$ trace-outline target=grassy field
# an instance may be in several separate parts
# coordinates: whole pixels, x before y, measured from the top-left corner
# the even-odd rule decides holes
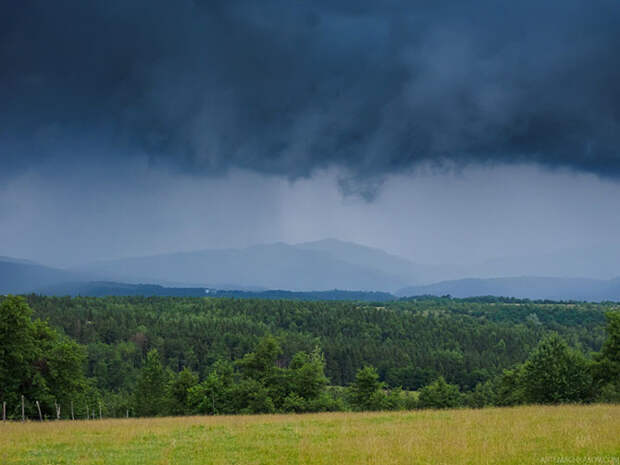
[[[0,424],[0,464],[128,464],[377,464],[529,464],[620,464],[620,406],[594,405],[589,406],[525,407],[499,409],[360,413],[335,413],[300,415],[280,415],[109,420],[12,423]]]

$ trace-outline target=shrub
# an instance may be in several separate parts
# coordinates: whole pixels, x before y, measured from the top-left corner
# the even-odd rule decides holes
[[[425,386],[420,392],[418,404],[420,408],[452,408],[462,406],[462,396],[457,385],[448,384],[442,376],[435,381],[429,385]]]

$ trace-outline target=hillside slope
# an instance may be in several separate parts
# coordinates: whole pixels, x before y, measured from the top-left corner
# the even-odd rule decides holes
[[[0,294],[15,294],[34,291],[37,288],[55,285],[68,281],[80,281],[86,278],[80,274],[41,265],[24,260],[20,260],[7,257],[0,257]]]
[[[396,294],[400,296],[433,295],[450,295],[454,297],[465,297],[484,296],[488,295],[535,299],[600,301],[611,300],[620,302],[620,279],[602,280],[579,278],[533,277],[518,277],[482,279],[473,278],[439,282],[434,284],[421,286],[411,286],[398,290]]]
[[[295,291],[312,291],[337,289],[352,290],[393,291],[416,281],[414,265],[405,260],[374,249],[338,241],[334,242],[292,245],[281,243],[261,245],[240,249],[207,250],[177,253],[100,262],[81,267],[80,271],[95,272],[116,281],[187,285],[225,289],[283,289]]]

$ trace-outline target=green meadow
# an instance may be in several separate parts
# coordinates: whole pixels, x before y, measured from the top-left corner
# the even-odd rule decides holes
[[[620,405],[599,405],[527,406],[500,408],[358,413],[329,413],[290,415],[206,416],[78,421],[8,422],[0,425],[0,461],[3,465],[22,464],[99,464],[122,465],[151,464],[325,464],[372,464],[379,465],[404,464],[620,464]]]

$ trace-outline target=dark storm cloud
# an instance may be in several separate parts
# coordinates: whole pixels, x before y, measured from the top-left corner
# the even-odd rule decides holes
[[[6,174],[53,158],[84,163],[122,157],[114,153],[136,153],[162,165],[190,173],[218,174],[234,167],[295,178],[311,174],[313,170],[333,165],[344,167],[352,178],[341,181],[342,190],[370,197],[384,174],[400,172],[425,161],[438,166],[483,163],[535,162],[552,167],[566,167],[612,177],[620,177],[620,5],[616,0],[586,1],[463,2],[367,1],[189,1],[140,0],[74,1],[3,1],[0,13],[0,154]]]

